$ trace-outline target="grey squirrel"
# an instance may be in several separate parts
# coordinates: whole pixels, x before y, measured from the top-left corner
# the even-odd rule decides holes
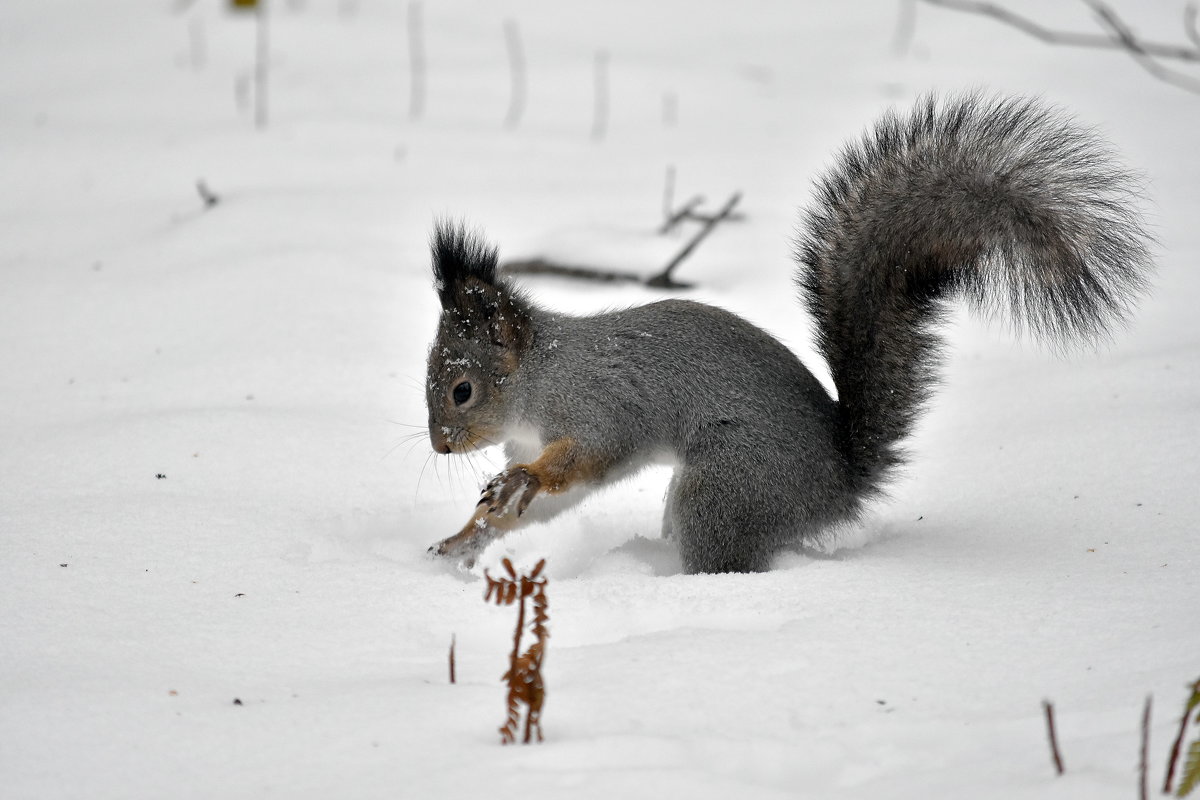
[[[570,316],[541,308],[497,272],[497,250],[459,225],[440,221],[432,236],[432,265],[442,312],[429,358],[426,389],[431,443],[438,453],[458,453],[503,442],[509,467],[488,484],[473,516],[460,532],[432,546],[430,552],[470,563],[486,544],[526,519],[548,519],[583,494],[661,460],[676,464],[666,497],[663,534],[677,540],[686,572],[763,571],[778,549],[812,541],[859,517],[904,461],[903,443],[931,392],[945,343],[936,331],[950,300],[963,295],[977,310],[1002,311],[1054,346],[1097,339],[1123,320],[1146,287],[1152,265],[1135,176],[1118,165],[1098,136],[1036,100],[968,95],[922,99],[905,117],[889,112],[820,179],[797,242],[797,282],[838,395],[834,400],[791,351],[767,333],[729,311],[677,298],[590,316]]]

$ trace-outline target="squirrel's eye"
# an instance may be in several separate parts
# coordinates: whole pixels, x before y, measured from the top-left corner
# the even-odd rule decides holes
[[[472,397],[472,384],[468,381],[462,381],[453,388],[452,395],[454,401],[456,405],[461,405],[467,402]]]

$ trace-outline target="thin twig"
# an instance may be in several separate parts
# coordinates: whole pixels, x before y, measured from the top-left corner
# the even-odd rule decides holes
[[[1139,764],[1139,800],[1148,800],[1148,772],[1147,768],[1149,741],[1149,731],[1151,715],[1152,696],[1148,695],[1146,699],[1141,724],[1141,744]]]
[[[971,0],[923,0],[928,4],[954,10],[990,16],[1044,42],[1063,45],[1109,49],[1124,48],[1124,43],[1102,35],[1053,30],[994,3]],[[1200,62],[1200,49],[1169,44],[1150,42],[1144,42],[1139,44],[1143,51],[1152,56],[1195,62]]]
[[[703,195],[695,195],[676,211],[674,207],[674,195],[676,172],[674,165],[668,165],[665,178],[663,204],[663,215],[664,221],[657,232],[661,235],[666,235],[685,220],[691,220],[707,222],[709,217],[694,211],[704,200]]]
[[[268,0],[258,0],[256,8],[256,51],[255,74],[255,124],[258,129],[266,128],[268,120],[269,42],[268,35]]]
[[[1064,768],[1061,756],[1059,751],[1055,727],[1053,705],[1048,701],[1044,700],[1043,703],[1047,725],[1048,735],[1054,765],[1058,775],[1064,774]]]
[[[410,120],[417,120],[422,116],[425,106],[426,62],[423,33],[422,3],[412,0],[407,6],[407,34],[409,49],[410,81],[410,92],[409,115]]]
[[[639,283],[643,281],[642,277],[633,273],[611,270],[602,270],[590,267],[565,265],[539,258],[508,262],[501,267],[503,271],[510,274],[543,275],[555,275],[563,277],[605,282]]]
[[[1183,73],[1163,67],[1151,58],[1148,46],[1141,43],[1123,21],[1110,9],[1098,0],[1084,0],[1094,11],[1102,22],[1110,29],[1115,39],[1145,70],[1158,79],[1194,93],[1200,93],[1200,81]]]
[[[670,232],[682,222],[686,219],[696,219],[700,216],[694,213],[694,209],[704,201],[703,195],[696,195],[676,211],[670,214],[659,229],[659,234],[666,234]]]
[[[915,30],[916,20],[916,0],[900,0],[900,12],[893,37],[892,48],[894,55],[902,57],[906,55],[911,45]]]
[[[684,215],[684,219],[694,221],[705,223],[713,221],[739,222],[745,220],[745,215],[739,212],[735,211],[723,216],[719,214],[711,215],[693,211],[689,211]]]
[[[706,220],[704,225],[697,233],[666,266],[661,272],[646,281],[646,285],[659,288],[685,288],[686,284],[677,283],[672,278],[672,273],[678,266],[708,235],[718,223],[728,218],[741,196],[740,192],[735,192],[717,214]]]
[[[211,208],[217,205],[220,201],[220,197],[211,191],[203,179],[196,180],[196,187],[197,191],[205,205],[206,208]]]
[[[455,654],[456,638],[454,634],[452,634],[448,657],[449,679],[449,684],[456,684],[456,658]]]
[[[526,102],[526,65],[519,28],[515,20],[508,19],[504,20],[504,34],[509,61],[511,81],[510,104],[504,120],[504,127],[510,129],[515,128],[523,115]]]
[[[509,262],[501,266],[507,274],[550,275],[601,282],[639,283],[656,288],[687,288],[689,284],[676,282],[672,277],[673,271],[683,262],[720,222],[744,218],[732,210],[741,199],[741,193],[734,193],[719,211],[712,215],[699,214],[693,210],[704,200],[701,196],[694,197],[678,210],[672,213],[660,228],[660,233],[666,233],[684,220],[701,221],[703,225],[692,238],[659,273],[644,279],[638,274],[624,271],[599,269],[585,266],[568,265],[540,258]]]

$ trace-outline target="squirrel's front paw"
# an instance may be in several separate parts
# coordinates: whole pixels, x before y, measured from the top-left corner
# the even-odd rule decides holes
[[[516,466],[494,477],[485,488],[477,505],[476,517],[480,517],[480,511],[490,526],[505,529],[512,527],[524,512],[540,487],[540,480],[523,466]]]
[[[523,467],[514,467],[493,478],[485,488],[471,519],[460,532],[430,547],[428,552],[436,556],[460,560],[466,568],[472,567],[479,553],[493,540],[515,525],[540,487],[540,480]]]
[[[460,532],[429,547],[428,553],[437,557],[457,560],[467,569],[472,568],[479,554],[496,535],[495,531],[489,530],[482,519],[473,518],[472,522]]]

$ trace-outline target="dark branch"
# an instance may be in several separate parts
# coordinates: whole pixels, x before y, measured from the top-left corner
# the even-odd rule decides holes
[[[1126,44],[1118,39],[1102,35],[1053,30],[993,3],[973,0],[923,0],[928,4],[959,11],[989,16],[1044,42],[1063,45],[1107,49],[1128,49]],[[1193,62],[1200,62],[1200,46],[1185,46],[1151,42],[1138,42],[1139,50],[1153,57],[1170,58]]]
[[[687,258],[718,224],[724,221],[741,220],[744,216],[733,211],[741,196],[740,192],[733,194],[721,209],[715,214],[710,215],[697,213],[694,209],[703,201],[702,197],[696,196],[678,210],[670,214],[660,229],[659,233],[666,233],[686,219],[702,222],[702,227],[674,257],[661,272],[645,279],[636,273],[560,263],[539,258],[508,262],[500,267],[505,273],[513,275],[553,275],[570,278],[609,283],[638,283],[657,288],[688,288],[689,284],[676,282],[671,275],[681,262]],[[673,182],[673,170],[668,171],[669,184]],[[669,213],[669,206],[665,206],[665,211]]]
[[[1048,701],[1043,701],[1043,706],[1045,714],[1049,741],[1051,749],[1052,758],[1057,774],[1061,775],[1065,772],[1061,756],[1059,751],[1055,727],[1053,705]]]
[[[538,258],[522,261],[506,262],[501,269],[508,274],[543,275],[551,275],[602,282],[614,282],[637,283],[643,282],[642,277],[633,273],[610,270],[604,270],[582,266],[571,266]]]
[[[1148,695],[1146,699],[1141,724],[1141,743],[1139,763],[1139,800],[1148,800],[1148,770],[1147,766],[1149,745],[1149,731],[1151,716],[1152,697]]]
[[[1116,42],[1128,52],[1150,74],[1163,81],[1195,93],[1200,93],[1200,81],[1185,74],[1163,67],[1151,57],[1150,46],[1140,42],[1124,22],[1109,8],[1096,0],[1084,0],[1095,12],[1103,24],[1110,29]]]
[[[205,205],[206,209],[216,206],[220,201],[220,197],[210,190],[203,179],[199,179],[196,183],[196,187],[197,191]]]
[[[667,234],[686,219],[694,219],[698,216],[694,213],[694,209],[704,201],[703,195],[696,195],[678,210],[670,214],[659,229],[659,234]]]
[[[672,273],[683,260],[687,258],[690,254],[718,223],[728,218],[741,197],[741,193],[734,193],[718,213],[706,220],[704,225],[697,233],[658,275],[652,277],[646,281],[646,285],[659,288],[685,288],[686,284],[677,283],[672,278]]]
[[[745,220],[745,215],[737,211],[726,214],[720,214],[712,215],[694,212],[690,212],[685,215],[685,219],[704,223],[725,221],[728,222],[739,222]]]

